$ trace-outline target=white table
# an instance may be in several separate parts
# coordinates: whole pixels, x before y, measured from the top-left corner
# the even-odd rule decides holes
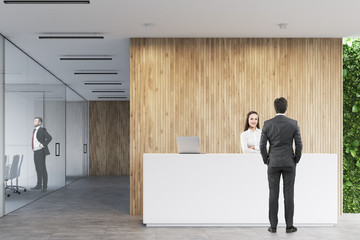
[[[267,166],[263,164],[260,154],[144,154],[143,159],[143,223],[149,226],[269,226],[268,215],[268,196]],[[295,184],[295,207],[294,226],[315,225],[333,225],[337,223],[337,154],[303,154],[297,168]],[[282,182],[279,200],[279,226],[284,225]]]

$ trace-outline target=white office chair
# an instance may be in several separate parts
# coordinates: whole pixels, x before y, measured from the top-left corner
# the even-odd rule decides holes
[[[20,192],[18,188],[15,188],[17,187],[13,185],[13,179],[15,179],[16,178],[18,173],[18,169],[20,157],[19,155],[14,155],[13,158],[9,171],[7,171],[7,175],[5,177],[5,181],[6,185],[5,187],[5,191],[8,190],[14,192],[12,193],[16,193],[20,194]],[[10,180],[11,183],[10,186],[6,183]],[[8,197],[10,197],[10,194],[7,194]]]
[[[7,179],[9,179],[11,164],[8,163],[8,155],[5,155],[4,158],[4,172],[5,186],[7,186]],[[5,195],[9,197],[11,195],[8,193],[6,193],[6,187],[5,190]]]
[[[15,188],[20,192],[21,188],[24,192],[26,192],[26,188],[22,186],[19,186],[18,183],[18,179],[20,176],[21,171],[21,167],[23,162],[24,155],[21,155],[21,159],[19,164],[16,176],[16,185],[13,187]]]

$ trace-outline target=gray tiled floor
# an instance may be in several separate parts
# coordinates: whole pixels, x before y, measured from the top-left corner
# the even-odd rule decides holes
[[[269,233],[263,228],[228,227],[192,228],[148,228],[143,225],[141,217],[137,216],[129,216],[129,177],[85,177],[64,188],[50,194],[0,219],[0,240],[23,239],[45,240],[70,239],[82,239],[86,240],[113,239],[139,240],[146,239],[150,240],[161,239],[168,240],[179,239],[248,240],[286,239],[303,240],[317,240],[322,239],[327,240],[360,239],[360,214],[353,215],[349,214],[344,215],[339,218],[339,224],[335,227],[300,227],[298,232],[291,234],[286,234],[283,228],[279,228],[276,234]]]

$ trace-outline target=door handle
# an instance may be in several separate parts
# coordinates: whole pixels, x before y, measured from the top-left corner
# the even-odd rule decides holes
[[[55,156],[60,156],[60,143],[56,143],[55,146]]]

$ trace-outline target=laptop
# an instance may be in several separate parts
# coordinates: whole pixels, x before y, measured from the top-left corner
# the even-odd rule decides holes
[[[201,153],[200,146],[200,138],[198,137],[177,137],[177,142],[178,152],[181,154],[199,154]]]

